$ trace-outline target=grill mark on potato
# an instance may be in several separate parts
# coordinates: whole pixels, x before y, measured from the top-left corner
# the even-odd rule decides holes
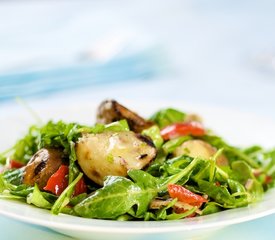
[[[141,160],[147,157],[149,155],[147,154],[142,154],[140,155],[139,155],[138,159]]]
[[[130,169],[142,169],[153,160],[156,156],[157,151],[150,139],[130,131],[124,131],[120,132],[106,132],[95,134],[85,134],[79,139],[76,150],[77,159],[78,163],[82,170],[87,176],[89,178],[98,184],[103,186],[103,182],[106,176],[127,176],[127,171]]]
[[[100,178],[101,176],[99,172],[93,169],[91,170],[91,174],[97,178]]]
[[[155,147],[154,144],[151,139],[145,136],[140,134],[136,134],[137,138],[139,138],[139,139],[147,144],[152,147]]]

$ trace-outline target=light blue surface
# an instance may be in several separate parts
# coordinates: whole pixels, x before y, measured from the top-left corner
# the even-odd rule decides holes
[[[105,63],[96,63],[92,61],[81,61],[77,64],[60,67],[52,67],[48,69],[30,70],[23,72],[11,72],[0,74],[0,101],[12,100],[17,97],[25,98],[36,96],[44,97],[57,92],[88,87],[92,85],[106,85],[115,82],[119,82],[132,81],[138,79],[141,81],[156,77],[165,71],[159,68],[160,63],[157,58],[157,53],[152,51],[131,55],[126,57],[120,58],[119,57]]]
[[[108,98],[157,101],[172,100],[216,105],[265,116],[275,121],[275,24],[275,2],[270,0],[256,1],[203,1],[161,1],[109,1],[61,1],[57,3],[50,1],[33,2],[5,1],[0,3],[0,95],[2,112],[14,105],[14,101],[2,101],[15,96],[32,96],[30,102],[43,99],[51,104],[74,98],[90,101],[98,101]],[[256,240],[274,239],[275,229],[275,215],[224,228],[207,239],[243,239]],[[44,228],[37,227],[0,217],[1,239],[70,239]],[[167,61],[173,68],[169,76],[158,76],[159,69],[166,69]],[[87,55],[94,65],[91,69],[84,64],[77,68],[83,59]],[[157,68],[154,56],[151,51],[152,47],[161,50],[157,55]],[[36,79],[43,79],[42,83],[34,85]],[[150,55],[139,55],[140,51]],[[147,65],[140,64],[148,60]]]

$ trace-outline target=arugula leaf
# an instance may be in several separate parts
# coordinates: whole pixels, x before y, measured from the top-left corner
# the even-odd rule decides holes
[[[0,193],[2,193],[6,190],[6,186],[5,181],[2,174],[0,174]]]
[[[193,158],[185,155],[182,156],[176,157],[175,157],[164,162],[161,168],[162,171],[166,173],[170,176],[178,173],[183,169],[185,168],[192,162]]]
[[[231,146],[225,142],[222,138],[214,135],[206,135],[200,138],[202,139],[218,149],[224,149],[224,154],[229,158],[230,162],[232,162],[238,160],[242,160],[249,164],[250,166],[254,168],[260,168],[258,160],[251,157],[241,150],[235,147]]]
[[[8,182],[14,185],[18,185],[22,184],[23,173],[24,173],[22,168],[18,169],[14,169],[5,171],[3,174],[4,179]]]
[[[28,204],[32,204],[40,208],[49,209],[52,207],[52,204],[45,199],[39,189],[36,183],[34,187],[32,194],[31,192],[27,197],[26,200]]]
[[[140,170],[129,170],[128,173],[129,176],[141,190],[145,190],[146,194],[143,193],[137,194],[136,201],[137,210],[136,212],[136,216],[141,216],[146,212],[151,201],[157,194],[158,190],[158,184],[159,182],[156,178],[145,172]]]
[[[252,174],[252,169],[246,162],[242,161],[236,161],[231,164],[232,170],[231,177],[239,182],[244,185],[247,181],[249,179],[255,179],[253,172]]]
[[[191,158],[192,160],[187,166],[182,169],[177,173],[166,178],[162,179],[163,180],[160,187],[160,190],[165,191],[167,190],[167,185],[169,184],[173,184],[184,181],[184,183],[188,181],[189,179],[189,178],[193,172],[199,165],[199,163],[204,162],[206,162],[202,159],[198,158]]]
[[[27,197],[27,195],[31,193],[33,190],[33,186],[23,185],[15,186],[17,185],[12,185],[8,186],[10,194],[23,197]]]
[[[186,141],[187,141],[193,138],[190,136],[181,136],[183,137],[179,137],[168,141],[164,143],[162,147],[164,151],[166,154],[171,153],[179,146]]]
[[[127,120],[123,119],[122,120],[116,121],[105,125],[100,123],[97,123],[93,126],[92,127],[88,126],[82,126],[79,128],[79,132],[82,133],[101,133],[107,131],[119,132],[124,131],[130,131],[129,126]]]
[[[158,220],[166,220],[167,218],[167,214],[168,216],[167,210],[174,206],[177,201],[176,197],[175,199],[174,199],[166,206],[158,210],[155,215],[155,219]]]
[[[110,176],[105,180],[103,188],[99,189],[92,195],[83,201],[78,204],[74,207],[75,212],[80,216],[90,218],[115,219],[120,216],[127,213],[134,207],[136,208],[135,215],[139,217],[145,214],[151,201],[157,194],[158,190],[157,183],[157,179],[145,172],[140,170],[129,170],[128,175],[134,180],[132,181],[124,177],[116,176]]]
[[[240,183],[237,181],[230,179],[228,179],[228,185],[230,189],[232,194],[235,196],[242,196],[244,192],[245,196],[246,194],[246,190],[244,186]]]
[[[161,138],[160,130],[158,126],[155,125],[151,127],[142,131],[142,135],[144,135],[150,137],[152,140],[157,149],[160,149],[164,141],[162,137]]]
[[[62,193],[59,197],[54,204],[51,209],[51,212],[56,215],[57,214],[61,212],[65,206],[67,206],[71,199],[72,193],[73,195],[74,188],[77,183],[81,178],[83,175],[83,173],[79,173],[79,174],[68,186]]]
[[[27,134],[21,139],[16,142],[16,143],[10,150],[10,151],[5,152],[8,154],[11,152],[13,152],[11,157],[12,159],[16,159],[18,161],[22,161],[23,163],[27,163],[33,155],[38,149],[38,141],[37,137],[39,133],[39,128],[36,126],[34,125],[30,127]]]
[[[166,155],[162,149],[160,149],[157,153],[157,154],[156,158],[152,161],[146,171],[147,172],[152,175],[156,177],[160,177],[162,175],[161,172],[161,168],[165,161],[166,161],[167,153]]]
[[[1,175],[0,173],[0,194],[4,194],[5,195],[0,195],[1,197],[10,198],[20,198],[18,199],[24,198],[33,191],[33,187],[32,186],[22,185],[14,185],[7,181],[2,173]]]
[[[253,179],[252,181],[251,179],[251,183],[250,185],[247,189],[247,190],[249,194],[249,202],[257,202],[262,199],[264,192],[264,190],[262,184],[260,183],[255,179]]]
[[[123,119],[121,120],[107,124],[108,125],[104,125],[104,127],[103,132],[108,131],[118,132],[125,131],[130,131],[130,130],[127,120]]]
[[[182,112],[172,108],[169,108],[158,111],[149,119],[151,120],[157,124],[160,128],[162,128],[173,123],[182,122],[183,122],[186,116],[186,114]]]
[[[81,202],[82,201],[87,198],[88,194],[87,196],[87,193],[83,193],[81,194],[80,194],[76,196],[71,198],[70,203],[70,205],[74,206]]]
[[[215,202],[219,203],[225,208],[230,208],[234,207],[235,203],[235,201],[234,197],[232,197],[227,188],[223,186],[217,186],[213,183],[203,180],[198,180],[198,184],[199,190],[213,199],[214,199]]]
[[[187,217],[192,214],[197,210],[197,207],[195,207],[191,208],[190,210],[188,210],[185,212],[177,214],[178,213],[174,213],[167,215],[166,219],[169,220],[177,220]]]
[[[202,215],[206,215],[219,212],[223,209],[219,206],[220,205],[214,202],[209,202],[207,203],[206,204],[202,211]]]
[[[263,170],[270,176],[274,177],[275,180],[275,149],[273,149],[269,151],[263,153],[264,157],[263,155]]]

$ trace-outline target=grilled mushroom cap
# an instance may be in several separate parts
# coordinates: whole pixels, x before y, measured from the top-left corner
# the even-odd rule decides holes
[[[43,189],[43,187],[45,187],[50,176],[56,172],[62,163],[63,152],[57,149],[51,148],[43,148],[34,154],[33,156],[26,166],[24,170],[23,181],[23,183],[29,185],[34,185],[35,183],[38,185],[39,189]]]
[[[131,131],[126,131],[124,132],[108,132],[97,134],[85,134],[79,140],[76,146],[76,153],[79,165],[85,174],[92,180],[98,184],[103,185],[104,178],[109,175],[120,176],[126,176],[129,169],[143,169],[156,155],[156,149],[150,140],[142,136]]]
[[[134,112],[128,109],[114,100],[107,100],[102,102],[98,108],[97,117],[97,122],[101,123],[106,124],[123,119],[126,119],[128,123],[131,130],[138,133],[147,128],[151,127],[154,123],[146,120]]]

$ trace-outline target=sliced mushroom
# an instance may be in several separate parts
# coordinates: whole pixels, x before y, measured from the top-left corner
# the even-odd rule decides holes
[[[52,148],[43,148],[33,155],[33,156],[26,166],[24,170],[23,179],[23,183],[29,185],[34,185],[36,182],[39,188],[39,189],[43,189],[43,187],[45,187],[50,176],[56,172],[62,163],[63,152],[60,150]]]
[[[191,140],[184,142],[181,146],[177,147],[173,153],[175,156],[186,155],[193,157],[199,157],[207,159],[211,157],[217,152],[216,148],[215,148],[208,143],[204,141],[194,139],[196,140]],[[228,160],[222,153],[222,155],[218,157],[216,162],[218,166],[224,166],[228,165]]]
[[[97,122],[105,124],[124,119],[126,119],[128,123],[131,130],[138,133],[147,128],[148,128],[154,124],[153,122],[145,120],[145,119],[139,116],[139,115],[123,106],[116,101],[114,100],[106,100],[100,104],[97,114]]]
[[[143,169],[156,155],[156,149],[150,140],[142,136],[131,131],[126,131],[124,132],[108,132],[97,134],[85,134],[79,140],[76,146],[76,153],[79,165],[85,174],[92,180],[98,184],[103,185],[104,178],[109,175],[120,176],[126,176],[129,169]]]

